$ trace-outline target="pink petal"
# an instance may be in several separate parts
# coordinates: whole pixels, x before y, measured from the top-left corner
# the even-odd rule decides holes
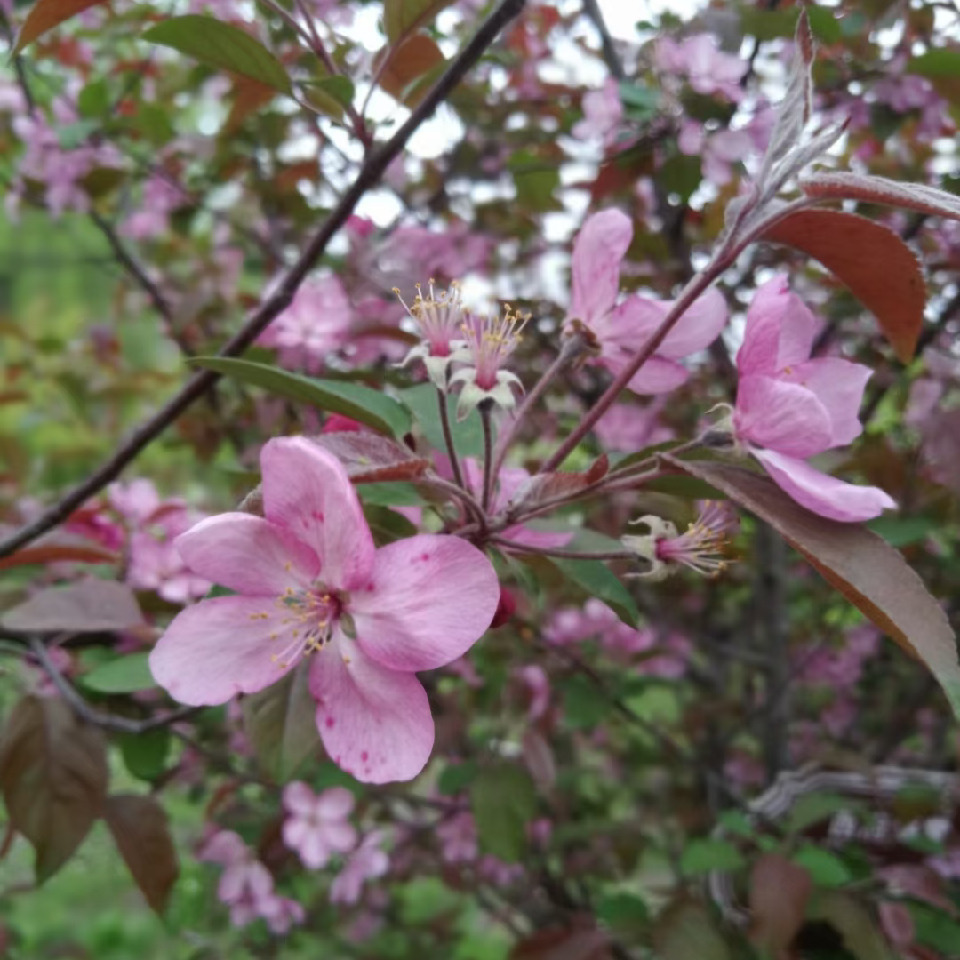
[[[823,451],[831,445],[832,435],[829,417],[826,410],[815,395],[804,387],[763,376],[748,376],[741,380],[738,389],[734,417],[735,428],[738,439],[762,447],[769,448],[790,456],[804,458]]]
[[[392,543],[377,551],[374,570],[368,586],[351,594],[348,613],[354,618],[358,642],[366,654],[390,669],[410,672],[438,668],[459,657],[479,639],[489,626],[498,605],[500,592],[498,578],[490,562],[480,550],[463,540],[452,536],[424,534]]]
[[[658,349],[658,354],[673,359],[679,359],[703,350],[711,344],[725,327],[728,316],[726,302],[722,294],[715,288],[711,288],[692,304],[673,328]],[[664,303],[668,310],[673,307],[673,301]]]
[[[572,292],[569,317],[579,319],[590,326],[610,312],[619,294],[620,265],[632,238],[633,228],[629,218],[618,209],[608,209],[587,218],[574,243],[572,261]]]
[[[357,644],[341,634],[312,660],[309,680],[310,690],[317,701],[317,725],[326,750],[332,760],[358,780],[371,783],[411,780],[419,774],[428,761],[434,743],[434,726],[426,693],[415,676],[386,669],[364,654]]]
[[[543,530],[521,525],[517,525],[504,530],[502,534],[504,538],[527,546],[544,548],[559,547],[565,546],[574,536],[574,532]]]
[[[283,790],[283,801],[285,809],[289,812],[307,818],[312,816],[318,805],[318,798],[312,789],[302,781],[295,781],[288,784]]]
[[[149,655],[149,667],[156,681],[177,701],[191,705],[212,705],[224,703],[240,693],[256,692],[274,683],[284,675],[292,664],[284,667],[270,657],[283,651],[294,641],[290,632],[294,626],[282,624],[283,611],[270,600],[256,597],[227,596],[205,600],[184,610],[174,619]],[[277,640],[268,639],[271,633],[277,633]]]
[[[326,842],[322,833],[314,827],[305,833],[299,845],[294,846],[300,856],[303,863],[309,868],[318,869],[326,865],[330,858],[332,852]]]
[[[860,522],[877,517],[886,509],[895,507],[896,503],[882,490],[876,487],[850,484],[818,471],[805,462],[782,455],[771,450],[752,450],[753,455],[761,461],[774,481],[796,502],[817,514],[841,522]]]
[[[650,358],[630,381],[628,385],[630,390],[640,395],[654,395],[666,393],[682,385],[689,378],[689,372],[684,366],[673,360],[655,355]]]
[[[339,853],[347,853],[356,846],[357,834],[355,828],[348,822],[335,822],[328,822],[324,827],[324,837],[329,849]]]
[[[262,484],[265,516],[271,522],[285,527],[314,551],[321,561],[321,575],[326,585],[336,589],[351,589],[367,578],[373,563],[374,545],[356,494],[341,464],[329,453],[301,437],[283,437],[270,440],[261,451]]]
[[[315,554],[287,530],[262,518],[242,513],[226,513],[203,520],[178,537],[175,543],[181,557],[190,569],[205,578],[242,594],[277,597],[288,587],[304,586],[314,579],[319,569],[319,562]]]
[[[837,358],[822,358],[788,367],[781,375],[782,379],[805,387],[815,394],[826,410],[831,424],[832,439],[831,446],[843,446],[849,444],[861,434],[862,428],[859,418],[859,409],[866,384],[872,374],[868,367]]]
[[[354,809],[355,799],[351,791],[343,787],[332,787],[321,793],[316,804],[317,812],[326,820],[345,820]]]
[[[796,294],[790,292],[787,278],[782,275],[769,281],[757,290],[748,312],[743,342],[735,362],[741,375],[776,373],[788,365],[805,361],[810,357],[818,321]]]

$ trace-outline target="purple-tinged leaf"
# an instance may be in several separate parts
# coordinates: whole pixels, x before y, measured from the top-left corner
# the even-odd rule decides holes
[[[712,461],[686,461],[663,454],[663,459],[679,470],[703,479],[774,528],[824,577],[876,625],[915,658],[922,660],[942,687],[955,713],[960,717],[960,671],[954,634],[940,604],[929,594],[919,577],[906,563],[900,553],[881,538],[863,526],[833,521],[807,511],[767,478],[735,465]]]
[[[765,853],[753,863],[749,884],[749,903],[751,915],[750,939],[757,948],[775,958],[786,957],[788,948],[804,923],[806,907],[813,887],[809,872],[777,853]]]
[[[356,484],[408,481],[422,476],[430,466],[430,461],[415,454],[406,446],[392,439],[375,434],[359,432],[339,432],[310,437],[312,441],[334,455],[344,467],[352,482]]]
[[[0,625],[12,630],[39,632],[54,632],[67,631],[75,633],[122,630],[137,626],[144,621],[134,593],[129,587],[118,582],[90,578],[65,587],[54,587],[41,590],[23,603],[5,612],[0,618]]]
[[[720,932],[709,911],[700,903],[685,898],[676,900],[657,918],[652,930],[652,940],[656,957],[660,960],[728,960],[733,960],[733,954]]]
[[[28,840],[35,849],[36,876],[39,884],[56,873],[70,858],[86,836],[95,820],[102,815],[108,780],[106,746],[99,731],[79,722],[72,710],[62,700],[29,696],[15,705],[0,736],[0,788],[12,826]]]
[[[881,177],[846,172],[813,174],[800,180],[800,186],[806,195],[815,199],[847,199],[911,210],[960,221],[960,197],[927,185],[901,182]]]
[[[118,555],[86,537],[60,530],[55,530],[39,538],[29,545],[6,557],[0,558],[0,570],[27,565],[41,565],[56,562],[107,563],[115,563],[119,561]],[[0,524],[0,539],[17,533],[17,528],[8,524]]]

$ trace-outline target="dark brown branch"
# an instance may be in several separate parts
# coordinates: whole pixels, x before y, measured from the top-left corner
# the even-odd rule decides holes
[[[619,81],[623,81],[626,77],[625,68],[616,49],[613,38],[607,27],[600,9],[597,0],[583,0],[582,4],[584,13],[594,26],[600,36],[602,48],[603,59],[612,76]]]
[[[325,251],[329,242],[345,223],[364,194],[377,183],[391,162],[402,150],[411,136],[458,84],[491,44],[505,25],[521,12],[526,0],[502,0],[432,89],[390,140],[370,153],[350,188],[317,231],[273,293],[255,310],[242,327],[219,351],[218,357],[232,357],[241,354],[291,302],[297,290]],[[212,388],[222,375],[210,370],[204,370],[194,375],[158,412],[135,429],[118,447],[112,456],[89,477],[66,494],[60,501],[14,535],[0,543],[0,557],[8,556],[66,519],[73,511],[115,479],[130,462],[197,400]]]

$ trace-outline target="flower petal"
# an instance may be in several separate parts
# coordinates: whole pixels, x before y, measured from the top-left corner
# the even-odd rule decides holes
[[[355,798],[351,791],[343,787],[332,787],[322,792],[317,800],[316,809],[320,816],[326,820],[343,820],[354,810]]]
[[[832,438],[831,446],[843,446],[849,444],[861,434],[862,428],[859,418],[859,409],[865,387],[872,373],[868,367],[838,358],[820,358],[789,367],[780,374],[782,379],[805,387],[815,394],[826,410],[831,424]]]
[[[364,581],[371,570],[375,548],[358,499],[343,467],[335,457],[302,437],[282,437],[270,440],[261,451],[262,484],[265,516],[269,522],[283,526],[315,551],[321,562],[321,575],[326,585],[336,589],[350,589]]]
[[[765,376],[748,376],[741,380],[738,388],[734,416],[734,424],[737,436],[741,441],[775,450],[788,456],[805,458],[824,451],[831,445],[832,433],[829,417],[825,408],[811,391],[801,386]]]
[[[318,803],[317,797],[313,790],[303,781],[293,781],[286,786],[283,791],[283,804],[288,813],[295,814],[303,818],[308,818],[313,815]]]
[[[630,219],[618,209],[609,209],[588,217],[574,242],[572,260],[572,290],[569,319],[579,319],[590,327],[611,311],[619,293],[620,266],[634,232]]]
[[[283,611],[271,601],[261,597],[228,596],[209,599],[187,608],[177,615],[149,655],[149,667],[156,681],[177,701],[191,705],[212,705],[224,703],[240,693],[256,692],[274,683],[284,675],[292,664],[285,667],[270,658],[295,640],[290,633],[294,626],[282,623]]]
[[[389,670],[365,655],[356,643],[340,635],[312,660],[309,680],[310,690],[317,701],[317,725],[326,750],[332,760],[358,780],[371,783],[411,780],[419,774],[428,761],[434,743],[434,726],[426,693],[414,675]]]
[[[726,302],[720,291],[715,288],[710,288],[689,307],[665,338],[657,351],[659,355],[673,359],[679,359],[703,350],[711,344],[725,327],[728,316]],[[668,310],[673,307],[673,301],[663,304]]]
[[[817,514],[841,522],[859,522],[875,518],[886,509],[895,507],[896,503],[881,488],[850,484],[823,473],[803,461],[782,455],[771,450],[752,450],[753,455],[760,460],[774,481],[796,502]]]
[[[389,544],[377,551],[374,571],[368,586],[351,594],[348,611],[355,620],[357,641],[367,655],[389,669],[412,672],[440,667],[459,657],[479,639],[489,626],[499,602],[500,589],[497,575],[487,557],[473,545],[454,536],[423,534]]]
[[[276,597],[283,593],[286,588],[306,585],[317,575],[320,563],[313,551],[284,528],[259,517],[243,513],[226,513],[202,520],[176,539],[176,547],[187,566],[197,574],[241,594]]]
[[[681,364],[673,360],[655,355],[649,359],[629,382],[628,387],[635,393],[643,395],[655,395],[669,392],[683,384],[689,378],[689,371]]]
[[[818,324],[815,317],[798,296],[790,291],[787,276],[779,275],[758,288],[748,311],[743,342],[735,361],[741,375],[776,373],[788,365],[805,361],[809,358]]]

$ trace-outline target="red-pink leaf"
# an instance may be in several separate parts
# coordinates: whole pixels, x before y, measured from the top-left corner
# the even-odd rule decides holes
[[[819,261],[850,289],[859,300],[874,313],[883,332],[902,361],[907,362],[912,358],[923,322],[925,291],[923,278],[914,255],[898,236],[887,228],[860,216],[832,210],[805,210],[790,215],[767,229],[762,236],[765,241],[792,246]]]
[[[603,478],[609,470],[609,458],[603,453],[585,472],[562,472],[543,474],[532,477],[521,486],[512,497],[510,503],[511,507],[528,509],[545,502],[561,497],[571,497]]]
[[[960,717],[960,672],[954,635],[942,607],[927,591],[917,574],[908,566],[898,551],[865,527],[826,519],[802,508],[768,478],[730,464],[713,461],[690,461],[662,455],[676,469],[706,481],[777,530],[818,572],[904,649],[927,665],[943,689],[955,713]]]
[[[611,960],[612,954],[610,950],[608,937],[594,926],[589,918],[582,918],[582,922],[575,919],[567,926],[546,928],[530,934],[516,944],[510,954],[510,960]]]
[[[118,563],[119,557],[114,553],[82,536],[60,530],[57,530],[39,538],[31,544],[6,557],[0,558],[0,570],[20,566],[58,562],[107,563]],[[0,524],[0,539],[16,533],[17,528],[8,524]]]
[[[14,56],[26,46],[54,27],[92,7],[103,4],[107,0],[39,0],[33,6],[19,32],[13,51]]]
[[[755,946],[766,952],[776,960],[789,960],[787,949],[804,923],[806,907],[812,890],[812,881],[808,872],[779,854],[768,853],[760,856],[751,869],[749,892],[749,902],[752,919],[750,937]]]
[[[103,810],[108,778],[106,747],[99,731],[79,722],[70,708],[59,699],[28,696],[15,706],[0,736],[0,787],[11,823],[35,848],[37,882],[50,878],[71,857]]]
[[[42,632],[95,632],[105,630],[122,630],[142,624],[142,616],[134,593],[129,587],[118,582],[90,578],[65,587],[54,587],[41,590],[23,603],[5,612],[0,618],[0,624],[12,630]]]
[[[105,802],[104,817],[122,857],[148,904],[158,914],[163,912],[171,890],[179,874],[179,866],[165,811],[152,796],[118,795],[109,797]]]
[[[808,197],[819,199],[847,199],[911,210],[960,221],[960,196],[926,185],[897,181],[880,177],[846,172],[813,174],[800,180],[800,187]]]
[[[334,455],[341,463],[354,484],[409,481],[423,475],[431,464],[428,460],[413,453],[404,445],[387,437],[367,432],[338,432],[311,437],[312,441]]]

